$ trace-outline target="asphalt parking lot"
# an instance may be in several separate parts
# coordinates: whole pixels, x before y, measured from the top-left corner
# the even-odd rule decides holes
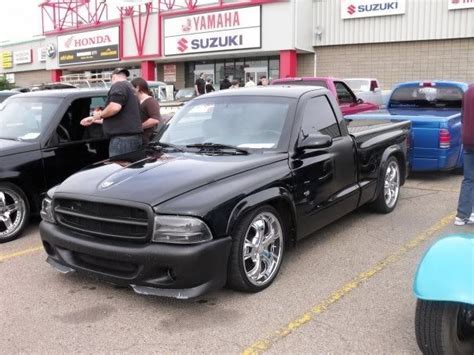
[[[419,259],[431,242],[450,232],[474,232],[473,226],[457,227],[452,225],[461,180],[460,176],[442,173],[413,175],[402,190],[399,205],[392,214],[378,215],[365,208],[351,214],[300,243],[288,252],[278,278],[270,288],[258,294],[243,294],[224,289],[193,300],[179,300],[140,296],[128,289],[120,288],[75,275],[63,276],[47,265],[40,243],[37,222],[32,224],[23,238],[0,246],[0,347],[2,353],[34,352],[39,353],[101,353],[105,352],[136,353],[251,353],[263,351],[272,353],[418,353],[414,331],[414,314],[415,300],[411,291],[412,279]]]

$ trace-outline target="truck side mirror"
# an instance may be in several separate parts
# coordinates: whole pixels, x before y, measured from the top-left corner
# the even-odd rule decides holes
[[[330,147],[332,144],[332,137],[328,135],[318,134],[310,134],[302,140],[298,145],[298,149],[301,150],[310,149],[314,149]]]
[[[363,104],[364,102],[365,101],[361,98],[357,98],[356,103],[359,104]]]

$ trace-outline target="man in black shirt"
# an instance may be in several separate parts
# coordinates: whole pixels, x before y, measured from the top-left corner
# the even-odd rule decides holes
[[[127,69],[118,68],[112,72],[112,85],[109,91],[104,110],[95,111],[93,116],[85,118],[80,122],[84,126],[88,126],[94,123],[102,123],[104,134],[111,138],[109,146],[109,155],[110,157],[127,153],[141,149],[143,131],[139,108],[139,103],[132,86],[126,79],[130,74]]]
[[[220,90],[222,90],[229,89],[232,85],[229,79],[228,78],[227,74],[224,79],[222,81],[220,85]]]
[[[201,73],[199,77],[196,81],[195,84],[195,88],[196,96],[199,96],[205,94],[205,87],[206,83],[204,79],[204,73]]]

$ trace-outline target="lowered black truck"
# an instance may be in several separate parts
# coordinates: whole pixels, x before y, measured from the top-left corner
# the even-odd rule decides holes
[[[388,213],[396,207],[401,187],[407,175],[407,138],[410,133],[410,122],[360,121],[346,124],[335,100],[326,89],[311,87],[275,87],[267,87],[225,91],[197,98],[181,109],[147,150],[118,157],[77,173],[49,192],[42,209],[41,237],[51,265],[63,273],[76,271],[120,285],[130,285],[137,293],[182,298],[194,297],[227,284],[234,289],[249,292],[257,292],[269,286],[277,275],[285,254],[286,247],[365,204],[371,204],[377,212]]]

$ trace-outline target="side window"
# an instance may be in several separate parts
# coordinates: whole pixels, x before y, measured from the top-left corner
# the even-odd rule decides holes
[[[325,96],[321,96],[310,99],[307,103],[304,110],[302,126],[302,133],[305,137],[310,134],[322,134],[331,136],[333,138],[341,136],[336,117],[328,100]]]
[[[335,84],[337,95],[338,100],[340,104],[350,104],[356,101],[355,100],[348,87],[344,83],[340,82],[335,82]]]
[[[96,124],[86,127],[80,125],[80,121],[84,118],[90,116],[97,109],[103,108],[105,103],[106,97],[93,97],[91,98],[82,98],[74,100],[68,108],[56,130],[60,143],[76,142],[93,139],[99,139],[104,137],[102,125]]]

